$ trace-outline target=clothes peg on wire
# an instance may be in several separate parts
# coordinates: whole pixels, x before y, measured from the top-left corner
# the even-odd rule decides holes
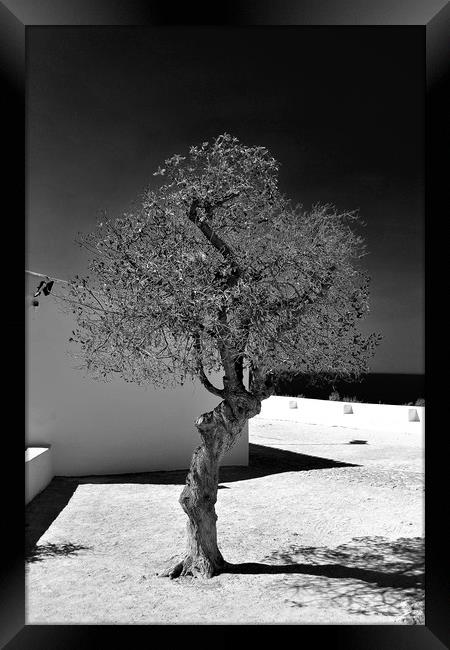
[[[45,296],[49,295],[53,286],[54,282],[54,281],[50,280],[52,281],[47,282],[45,286],[43,288],[43,292]]]
[[[39,296],[41,293],[42,288],[46,285],[44,284],[46,284],[44,280],[42,280],[39,284],[35,293],[34,296],[35,297]]]
[[[37,297],[42,293],[46,296],[50,295],[54,282],[55,281],[47,279],[46,281],[42,280],[39,284],[36,291],[34,295],[35,299]]]

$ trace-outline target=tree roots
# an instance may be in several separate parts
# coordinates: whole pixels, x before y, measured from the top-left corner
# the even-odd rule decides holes
[[[172,559],[169,565],[158,577],[168,577],[172,580],[181,577],[187,576],[207,578],[211,578],[222,573],[227,563],[224,560],[221,566],[214,565],[209,561],[204,558],[199,558],[195,561],[191,556],[186,556],[183,560],[179,561],[174,564]]]

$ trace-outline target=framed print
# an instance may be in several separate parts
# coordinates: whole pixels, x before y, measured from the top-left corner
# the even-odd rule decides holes
[[[159,2],[48,2],[1,0],[0,11],[6,162],[7,234],[24,225],[26,285],[25,351],[26,419],[26,521],[22,519],[24,474],[19,459],[20,433],[7,435],[7,466],[14,469],[3,486],[13,517],[7,519],[5,578],[2,582],[0,641],[6,649],[102,647],[111,639],[134,646],[136,633],[150,643],[156,626],[165,634],[240,633],[241,626],[307,634],[308,640],[348,648],[444,648],[448,640],[444,607],[446,554],[442,532],[443,453],[432,411],[424,428],[425,400],[434,404],[428,381],[433,357],[425,338],[425,308],[443,270],[431,282],[429,237],[445,210],[447,120],[446,109],[449,11],[445,1],[372,3],[226,2],[214,12],[194,6],[177,14]],[[64,361],[67,340],[81,348],[83,375]],[[57,309],[58,297],[75,325],[68,339]],[[8,366],[20,374],[16,351],[7,334]],[[8,320],[19,329],[8,298]],[[151,411],[151,437],[147,435],[147,410]],[[375,378],[355,381],[369,369]],[[89,284],[92,270],[101,284]]]

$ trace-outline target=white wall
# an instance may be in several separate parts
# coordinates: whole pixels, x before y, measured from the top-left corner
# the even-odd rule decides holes
[[[31,298],[27,295],[27,347],[26,446],[51,445],[54,475],[79,475],[140,472],[156,470],[182,469],[189,466],[193,449],[201,442],[193,423],[197,417],[217,404],[220,399],[211,395],[199,384],[187,384],[172,390],[160,390],[140,388],[118,380],[111,383],[98,382],[85,376],[84,372],[74,368],[76,362],[66,354],[73,324],[71,318],[61,312],[52,296],[40,298],[40,304],[36,311],[30,306]],[[248,428],[223,461],[224,465],[248,465]]]
[[[25,450],[25,504],[29,503],[34,497],[47,487],[54,475],[52,464],[51,448],[47,447],[32,447]]]
[[[273,396],[263,401],[260,414],[256,417],[300,422],[305,423],[333,425],[343,427],[388,431],[419,432],[424,430],[425,407],[418,407],[395,405],[356,403],[280,396]],[[411,421],[409,416],[416,416],[419,420]],[[351,407],[351,413],[344,413],[344,406],[346,411]],[[298,408],[289,408],[295,404]]]

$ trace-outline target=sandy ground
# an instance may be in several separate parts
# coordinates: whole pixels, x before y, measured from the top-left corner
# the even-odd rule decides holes
[[[173,581],[157,576],[170,557],[184,551],[185,516],[177,502],[184,478],[183,471],[123,477],[85,477],[81,479],[57,479],[27,507],[28,534],[40,535],[45,509],[54,508],[58,498],[65,506],[29,553],[26,574],[26,618],[28,624],[271,623],[326,624],[423,624],[424,455],[422,434],[375,432],[293,423],[255,418],[250,424],[251,460],[249,468],[223,468],[217,506],[219,543],[224,557],[235,566],[232,571],[209,580],[186,578]],[[367,440],[366,444],[348,444],[352,439]]]

